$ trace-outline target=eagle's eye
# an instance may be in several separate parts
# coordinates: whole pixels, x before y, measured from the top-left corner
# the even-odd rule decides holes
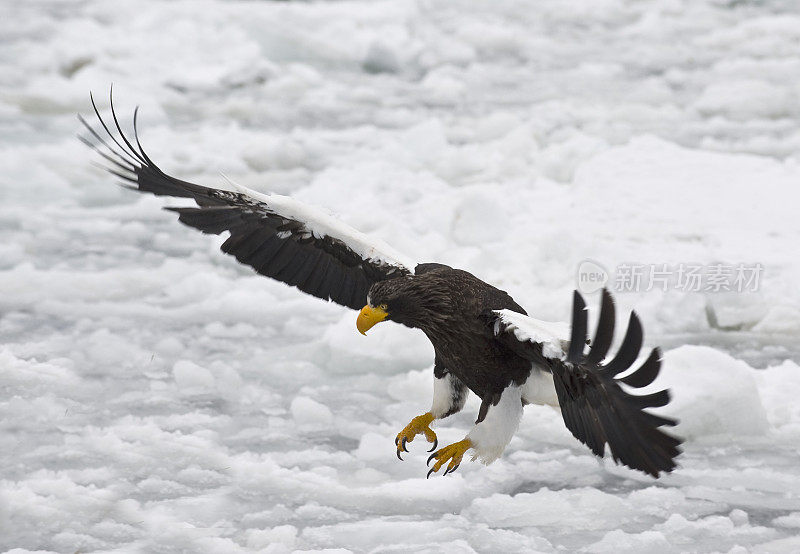
[[[381,310],[385,312],[388,312],[388,308],[387,304],[381,304],[377,307]]]

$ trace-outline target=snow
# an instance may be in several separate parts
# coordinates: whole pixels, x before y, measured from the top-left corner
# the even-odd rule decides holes
[[[597,0],[475,3],[464,0],[300,2],[70,0],[14,3],[0,25],[0,338],[0,550],[15,552],[517,552],[797,552],[800,515],[800,350],[799,225],[800,123],[800,17],[792,0],[761,2]],[[619,314],[635,309],[643,321],[647,345],[664,347],[665,368],[653,388],[672,387],[674,402],[659,411],[678,417],[687,440],[677,471],[656,481],[595,457],[569,434],[553,407],[529,405],[503,456],[489,466],[467,461],[452,475],[425,480],[426,441],[414,441],[403,463],[396,460],[393,439],[408,421],[428,408],[432,393],[432,348],[421,333],[387,323],[363,338],[355,329],[355,314],[254,274],[217,250],[224,237],[208,237],[179,225],[160,200],[116,188],[76,137],[75,113],[89,114],[89,89],[105,111],[109,83],[126,130],[138,103],[142,143],[161,168],[182,178],[224,187],[223,174],[251,189],[308,204],[411,257],[464,268],[506,290],[538,320],[568,321],[577,269],[585,260],[611,271],[621,264],[762,263],[765,272],[757,292],[654,290],[614,294]],[[480,403],[472,395],[463,412],[436,424],[440,445],[458,441],[471,430]],[[593,325],[599,296],[585,293]]]

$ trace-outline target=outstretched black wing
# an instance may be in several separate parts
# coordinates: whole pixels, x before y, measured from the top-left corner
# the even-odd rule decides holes
[[[374,282],[412,273],[415,264],[393,250],[386,244],[370,238],[318,209],[284,196],[263,194],[233,184],[234,191],[202,186],[177,179],[166,174],[152,161],[141,147],[136,124],[138,107],[133,116],[134,136],[133,143],[123,133],[114,110],[112,96],[111,113],[116,133],[109,127],[100,114],[92,97],[92,105],[102,130],[96,130],[79,115],[80,120],[97,143],[85,137],[79,137],[113,166],[108,171],[123,180],[128,188],[161,196],[193,198],[198,207],[166,208],[178,213],[180,221],[205,233],[218,234],[228,230],[230,236],[220,248],[262,274],[296,287],[304,292],[359,310],[366,302],[368,290]]]
[[[676,466],[675,458],[679,455],[682,440],[662,430],[661,426],[674,426],[677,421],[649,413],[644,409],[665,406],[670,400],[669,390],[641,396],[631,394],[621,388],[620,383],[636,388],[645,387],[654,381],[660,370],[661,352],[656,348],[639,368],[623,377],[616,377],[632,367],[641,349],[643,336],[641,323],[635,313],[631,314],[626,334],[618,351],[611,361],[604,363],[613,339],[615,320],[614,304],[610,294],[604,288],[599,320],[594,340],[586,354],[587,322],[586,304],[577,290],[574,294],[572,329],[568,352],[556,356],[560,338],[527,337],[511,319],[519,317],[494,311],[487,320],[497,338],[517,353],[541,367],[549,367],[553,374],[556,391],[565,424],[575,437],[590,448],[594,454],[603,457],[607,443],[614,461],[656,477],[662,472],[671,472]]]

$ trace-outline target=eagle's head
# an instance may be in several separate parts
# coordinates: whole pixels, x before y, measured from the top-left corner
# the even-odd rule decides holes
[[[357,329],[363,334],[380,321],[389,320],[411,327],[425,330],[444,321],[449,313],[449,291],[434,280],[409,276],[375,283],[369,290],[367,302],[358,315],[356,323]]]

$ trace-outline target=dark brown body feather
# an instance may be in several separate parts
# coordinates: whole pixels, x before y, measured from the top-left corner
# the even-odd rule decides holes
[[[487,334],[485,325],[479,316],[487,310],[509,309],[524,314],[524,309],[507,293],[488,284],[466,271],[448,268],[440,268],[413,278],[421,286],[446,290],[450,301],[443,311],[445,319],[433,318],[417,322],[417,326],[427,335],[434,347],[437,359],[472,391],[482,399],[500,394],[511,382],[521,386],[532,371],[530,362],[517,355],[509,348]],[[385,283],[389,285],[401,282],[392,280]]]

